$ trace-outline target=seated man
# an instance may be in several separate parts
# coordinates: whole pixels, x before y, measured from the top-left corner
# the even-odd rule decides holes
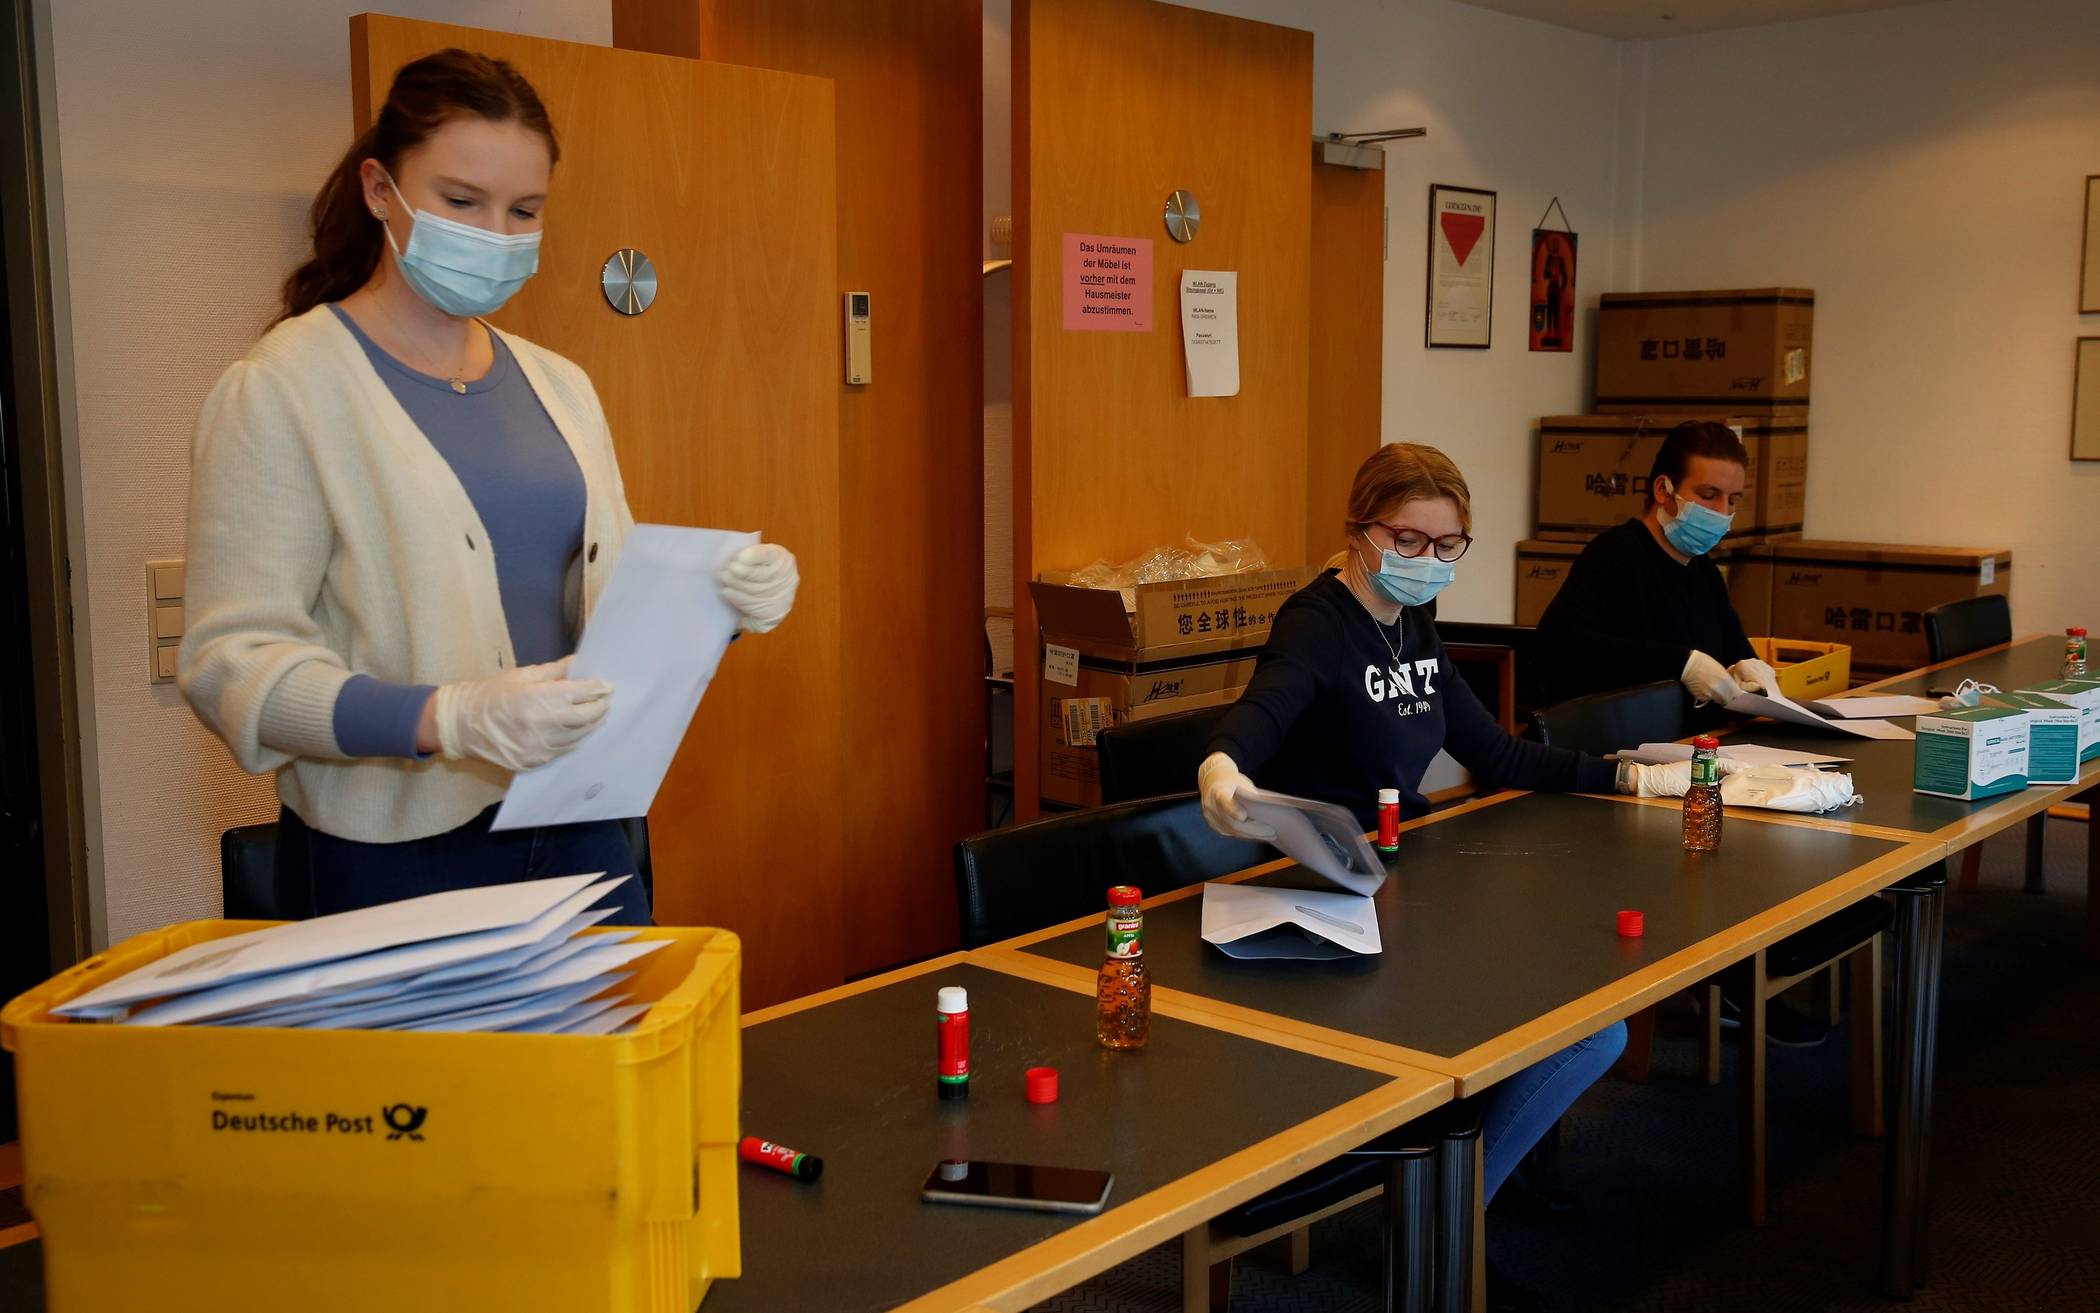
[[[1686,421],[1671,431],[1652,466],[1646,513],[1598,535],[1584,549],[1538,625],[1538,648],[1548,701],[1557,702],[1575,696],[1662,680],[1680,680],[1697,705],[1723,704],[1743,690],[1777,691],[1772,667],[1755,657],[1717,566],[1706,556],[1727,533],[1746,482],[1747,456],[1740,439],[1729,427],[1714,421]]]
[[[1697,705],[1724,704],[1743,690],[1777,692],[1777,678],[1769,664],[1755,657],[1720,571],[1707,555],[1726,535],[1746,483],[1747,453],[1734,431],[1716,421],[1687,421],[1673,428],[1653,463],[1646,513],[1598,536],[1585,547],[1538,625],[1538,656],[1549,701],[1662,680],[1680,681]],[[1827,1027],[1774,1001],[1767,1008],[1768,1037],[1773,1044],[1806,1048],[1824,1040]],[[1734,1024],[1741,1013],[1741,988],[1732,978],[1724,984],[1723,1025]],[[1709,724],[1722,719],[1717,705],[1705,716]]]

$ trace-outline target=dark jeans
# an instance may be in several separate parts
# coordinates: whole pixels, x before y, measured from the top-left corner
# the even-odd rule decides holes
[[[619,909],[601,925],[650,925],[650,902],[636,872],[636,863],[622,827],[615,820],[491,833],[494,805],[463,826],[437,836],[397,843],[377,844],[339,838],[310,828],[290,808],[282,808],[276,854],[280,884],[311,887],[316,915],[345,911],[437,892],[600,871],[630,877],[597,904]]]

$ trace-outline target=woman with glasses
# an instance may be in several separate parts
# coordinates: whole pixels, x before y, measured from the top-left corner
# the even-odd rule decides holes
[[[1433,446],[1398,444],[1384,447],[1359,466],[1348,498],[1344,551],[1279,610],[1252,682],[1220,723],[1198,775],[1204,816],[1218,832],[1260,841],[1275,836],[1247,815],[1237,796],[1253,785],[1348,806],[1369,830],[1379,788],[1398,788],[1405,815],[1427,811],[1420,780],[1440,748],[1478,777],[1525,789],[1604,791],[1681,796],[1689,784],[1689,762],[1654,768],[1623,764],[1510,737],[1449,664],[1426,606],[1450,580],[1470,544],[1470,492],[1457,466]],[[1527,1153],[1624,1050],[1625,1026],[1620,1022],[1492,1086],[1483,1112],[1484,1188],[1490,1200]],[[1535,1300],[1489,1266],[1491,1308],[1533,1308]]]

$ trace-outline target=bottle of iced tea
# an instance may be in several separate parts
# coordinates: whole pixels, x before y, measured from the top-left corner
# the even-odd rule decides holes
[[[1150,982],[1143,957],[1141,893],[1135,886],[1117,885],[1108,890],[1106,955],[1097,980],[1097,1035],[1102,1045],[1115,1050],[1142,1047],[1149,1036]]]
[[[1686,851],[1710,852],[1718,850],[1723,816],[1718,759],[1718,740],[1710,735],[1694,738],[1691,766],[1691,782],[1683,801],[1683,841]]]

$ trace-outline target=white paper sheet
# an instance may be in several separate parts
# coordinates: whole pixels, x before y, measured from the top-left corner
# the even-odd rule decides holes
[[[1850,720],[1825,718],[1780,694],[1759,694],[1743,692],[1724,705],[1732,713],[1750,716],[1762,716],[1787,723],[1871,739],[1912,739],[1912,731],[1883,720]]]
[[[532,923],[602,877],[598,873],[445,892],[268,928],[195,944],[85,993],[53,1010],[68,1017],[105,1007],[196,991],[321,963],[427,941],[497,932]],[[538,942],[542,935],[518,942]]]
[[[571,677],[604,679],[614,686],[611,704],[604,721],[569,752],[546,765],[515,775],[491,828],[505,830],[646,815],[697,708],[735,632],[738,615],[720,596],[715,576],[733,554],[759,541],[759,534],[641,524],[630,533],[613,574],[586,627],[570,670]]]
[[[1241,386],[1237,315],[1237,271],[1184,270],[1180,286],[1180,307],[1189,397],[1230,397],[1238,395]]]
[[[1909,695],[1862,695],[1854,697],[1834,697],[1805,704],[1811,709],[1841,719],[1902,717],[1933,713],[1941,709],[1938,699]]]
[[[1327,960],[1382,953],[1382,943],[1373,899],[1355,894],[1239,884],[1208,883],[1204,886],[1200,936],[1230,956],[1245,959]]]
[[[590,885],[523,926],[406,945],[240,981],[214,989],[195,992],[137,1011],[124,1020],[127,1025],[163,1025],[193,1022],[299,998],[310,998],[345,987],[402,979],[427,971],[550,939],[576,915],[630,876]],[[492,888],[515,889],[524,886],[510,885]]]
[[[1350,811],[1337,805],[1259,789],[1243,789],[1237,796],[1251,818],[1274,829],[1276,837],[1272,842],[1317,882],[1361,897],[1376,893],[1386,878],[1386,869],[1366,840],[1358,823]]]
[[[1723,739],[1719,753],[1721,757],[1754,765],[1802,766],[1847,763],[1853,758],[1769,747]],[[1643,743],[1638,748],[1619,751],[1616,755],[1621,760],[1645,764],[1657,764],[1690,760],[1694,750],[1690,743]]]

